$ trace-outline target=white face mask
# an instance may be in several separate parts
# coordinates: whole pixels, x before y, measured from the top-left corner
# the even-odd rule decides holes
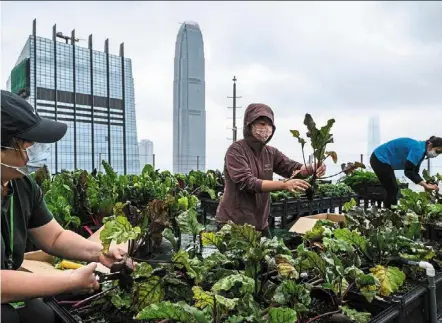
[[[436,151],[432,150],[431,151],[427,151],[427,154],[428,158],[434,158],[438,156],[438,153]]]
[[[252,135],[258,140],[264,143],[265,143],[272,134],[273,130],[273,128],[271,125],[267,125],[255,124],[253,125],[252,126]]]
[[[50,156],[50,144],[44,143],[35,143],[24,150],[22,150],[27,152],[28,161],[25,166],[21,167],[14,166],[1,163],[1,165],[11,168],[15,169],[22,174],[26,176],[31,174],[35,172],[46,165]],[[3,146],[1,147],[7,149],[16,150],[15,148]]]

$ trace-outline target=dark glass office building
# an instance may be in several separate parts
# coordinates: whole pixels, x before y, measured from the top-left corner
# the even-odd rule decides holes
[[[119,174],[139,174],[140,164],[136,127],[134,88],[131,59],[124,56],[124,44],[120,44],[120,52],[118,56],[109,53],[109,41],[105,40],[104,51],[94,50],[92,34],[88,38],[88,47],[79,47],[74,29],[68,37],[57,31],[54,24],[52,40],[36,36],[36,22],[34,19],[33,32],[29,37],[20,55],[8,81],[8,88],[28,100],[41,116],[68,124],[68,132],[62,140],[52,146],[49,166],[51,173],[57,173],[62,170],[85,169],[90,171],[95,168],[100,169],[101,160],[108,161]]]

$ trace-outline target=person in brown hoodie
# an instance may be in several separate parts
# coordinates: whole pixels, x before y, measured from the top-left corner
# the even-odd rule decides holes
[[[313,173],[312,165],[305,166],[298,162],[291,160],[274,147],[267,145],[275,133],[274,116],[272,109],[264,104],[250,104],[245,111],[243,132],[244,138],[231,144],[226,153],[224,169],[225,183],[224,194],[219,204],[215,218],[219,228],[230,221],[236,224],[251,224],[266,237],[271,237],[268,225],[268,218],[270,211],[270,192],[283,190],[294,191],[304,191],[311,185],[303,179],[293,179],[286,181],[273,181],[273,172],[286,178],[290,178],[295,170],[301,170],[300,177],[307,177]],[[318,177],[322,176],[326,170],[325,165],[317,169]]]

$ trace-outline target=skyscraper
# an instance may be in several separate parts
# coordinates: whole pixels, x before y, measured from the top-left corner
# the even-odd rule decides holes
[[[368,136],[367,140],[368,144],[367,149],[367,155],[369,159],[371,157],[370,156],[376,147],[377,147],[381,144],[380,133],[380,124],[379,117],[377,116],[371,116],[368,122]]]
[[[149,140],[145,139],[144,139],[140,141],[139,145],[140,165],[140,172],[142,171],[146,164],[149,164],[154,166],[154,149],[153,142]]]
[[[174,74],[174,94],[173,117],[173,173],[187,173],[191,170],[205,170],[206,132],[205,91],[205,70],[204,47],[202,35],[199,25],[194,22],[184,22],[178,32],[175,49]]]
[[[48,166],[52,173],[57,173],[62,170],[85,169],[90,171],[95,168],[99,168],[102,160],[108,161],[119,174],[138,173],[140,168],[135,115],[134,85],[131,59],[124,56],[124,44],[121,43],[119,56],[110,54],[108,39],[104,45],[104,51],[94,50],[92,46],[92,35],[88,36],[88,48],[78,47],[74,29],[70,36],[63,35],[54,24],[52,39],[43,38],[36,35],[36,20],[34,20],[32,33],[27,40],[7,83],[7,88],[28,100],[42,117],[68,123],[68,131],[63,139],[51,147],[51,155]]]

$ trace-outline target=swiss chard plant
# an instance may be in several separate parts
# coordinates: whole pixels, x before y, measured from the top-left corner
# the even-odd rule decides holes
[[[44,167],[38,170],[34,173],[33,172],[32,176],[37,184],[42,190],[43,194],[44,194],[50,189],[51,179],[51,175],[47,166],[45,165]]]
[[[75,229],[80,225],[81,221],[79,217],[73,213],[74,195],[71,178],[69,172],[64,172],[54,177],[54,178],[50,185],[50,189],[46,192],[44,198],[49,210],[60,225],[67,229]]]
[[[437,175],[431,176],[428,171],[427,169],[423,170],[423,176],[425,181],[429,184],[434,184],[440,186],[441,183],[442,185],[442,175],[438,173]],[[433,203],[438,204],[442,204],[442,195],[440,192],[436,191],[430,191],[429,194]]]
[[[220,190],[221,183],[220,182],[220,175],[213,171],[208,171],[206,172],[191,170],[187,176],[186,180],[187,184],[187,188],[191,194],[195,194],[200,198],[206,198],[214,200],[217,198],[217,194]]]
[[[337,153],[333,151],[327,151],[327,146],[333,143],[333,134],[331,133],[332,127],[336,120],[332,119],[327,121],[326,125],[318,129],[310,113],[305,115],[304,124],[308,129],[306,136],[310,139],[311,147],[313,150],[313,174],[309,180],[311,187],[306,192],[308,199],[312,199],[317,187],[316,183],[317,177],[316,170],[330,157],[334,163],[337,163],[338,159]],[[358,168],[362,167],[365,168],[363,164],[359,162],[355,162],[353,163],[343,164],[341,172],[331,176],[323,177],[322,179],[333,177],[343,173],[347,174]],[[306,168],[307,166],[304,149],[307,142],[301,135],[299,130],[290,130],[293,136],[298,139],[298,141],[301,145],[304,164]],[[300,171],[294,173],[292,177],[296,176]]]

